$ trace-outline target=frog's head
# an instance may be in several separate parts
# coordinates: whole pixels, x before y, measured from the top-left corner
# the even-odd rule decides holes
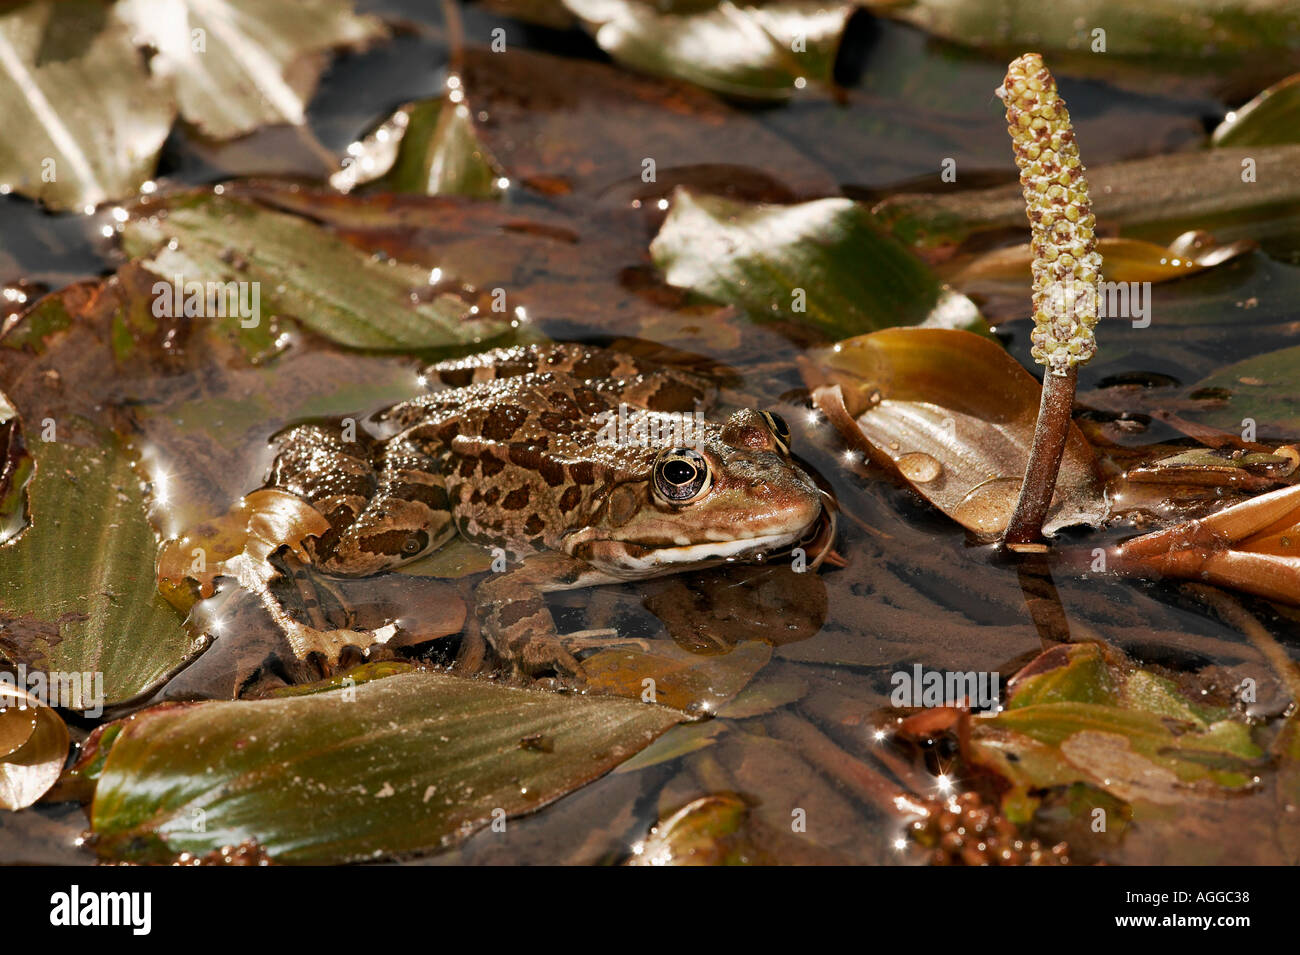
[[[612,488],[588,525],[567,541],[569,551],[615,577],[632,578],[652,576],[730,560],[744,560],[787,548],[808,537],[821,523],[827,497],[789,455],[790,430],[778,415],[748,409],[735,412],[723,427],[707,426],[697,446],[665,448],[647,457],[648,473]]]

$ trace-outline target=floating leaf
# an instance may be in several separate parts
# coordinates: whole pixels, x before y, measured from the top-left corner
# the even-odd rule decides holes
[[[818,406],[847,440],[903,479],[927,500],[972,532],[989,539],[1002,533],[1018,498],[1038,413],[1041,389],[1035,379],[996,343],[968,332],[936,329],[889,329],[848,340],[810,355],[804,370]],[[1046,527],[1049,531],[1079,523],[1099,523],[1107,513],[1089,444],[1072,423]]]
[[[1190,231],[1178,236],[1167,248],[1145,240],[1106,238],[1098,239],[1097,248],[1104,261],[1104,280],[1111,282],[1163,282],[1194,274],[1252,251],[1257,245],[1248,239],[1220,246],[1208,232]],[[1014,281],[1023,284],[1028,281],[1032,256],[1029,245],[1025,244],[984,253],[954,269],[943,270],[948,280],[958,287],[967,288],[989,279]]]
[[[152,175],[157,155],[171,127],[176,110],[162,82],[151,79],[126,27],[101,3],[88,0],[30,3],[0,15],[0,106],[8,131],[0,145],[0,184],[58,210],[76,209],[131,195]]]
[[[304,124],[306,106],[324,66],[323,53],[338,46],[357,46],[384,36],[386,32],[378,18],[353,14],[353,0],[303,0],[287,6],[252,0],[119,0],[116,13],[133,27],[137,37],[157,50],[150,67],[174,82],[182,116],[211,138],[226,139],[244,134],[268,123]]]
[[[1255,181],[1243,182],[1242,156],[1229,149],[1176,153],[1125,162],[1092,166],[1087,170],[1096,216],[1101,227],[1120,225],[1126,236],[1167,239],[1188,229],[1211,230],[1225,242],[1243,238],[1265,239],[1260,223],[1284,222],[1288,240],[1294,237],[1293,225],[1286,223],[1300,206],[1300,180],[1292,174],[1300,160],[1300,145],[1260,146],[1251,151]],[[902,194],[886,199],[872,211],[902,242],[930,248],[958,245],[975,234],[999,230],[1028,230],[1019,184],[957,193]]]
[[[1146,535],[1109,549],[1106,556],[1108,569],[1141,576],[1164,576],[1216,584],[1292,604],[1300,604],[1300,486],[1292,486],[1260,495],[1223,509],[1209,516]]]
[[[838,44],[854,6],[844,3],[828,5],[810,0],[775,0],[753,3],[679,4],[659,7],[634,0],[564,0],[566,6],[586,23],[599,45],[621,64],[653,74],[677,77],[726,95],[758,99],[785,99],[809,83],[830,86]]]
[[[22,687],[12,682],[12,675],[7,673],[0,677],[0,809],[17,810],[32,805],[54,785],[61,775],[68,754],[69,734],[63,721],[56,712]]]
[[[331,185],[345,193],[361,183],[376,191],[492,198],[500,194],[502,173],[478,139],[468,106],[444,98],[423,100],[405,104],[360,143],[355,151],[350,150],[343,169],[331,177]]]
[[[1152,806],[1177,805],[1194,798],[1223,795],[1252,788],[1264,756],[1248,725],[1232,718],[1231,710],[1193,702],[1170,680],[1137,668],[1115,651],[1091,643],[1056,647],[1040,656],[1012,680],[1006,708],[994,716],[974,721],[971,740],[973,760],[998,773],[1014,785],[1005,800],[1020,801],[1037,791],[1080,782],[1138,806],[1148,814]]]
[[[1287,144],[1300,142],[1300,74],[1295,74],[1264,90],[1242,107],[1230,113],[1214,131],[1211,138],[1212,145],[1222,147]]]
[[[277,315],[291,316],[310,329],[343,346],[377,350],[412,350],[481,343],[504,333],[510,326],[496,319],[472,317],[464,301],[449,293],[432,293],[428,271],[409,265],[378,261],[310,222],[241,200],[209,194],[191,194],[168,201],[165,210],[154,204],[138,208],[138,215],[124,226],[123,244],[129,254],[147,257],[146,266],[162,276],[181,276],[184,282],[249,282],[257,289],[262,309]]]
[[[0,548],[0,653],[12,662],[68,677],[70,698],[61,704],[79,711],[120,704],[146,694],[204,649],[202,642],[190,638],[175,611],[154,591],[153,572],[157,540],[146,518],[141,482],[128,455],[115,445],[95,450],[58,442],[40,442],[33,447],[37,469],[30,491],[31,525],[21,537]]]
[[[604,774],[683,718],[673,710],[610,697],[574,696],[511,688],[428,671],[373,680],[352,688],[271,700],[154,707],[125,722],[103,765],[90,815],[96,851],[108,859],[167,862],[185,851],[199,856],[226,846],[255,843],[275,862],[307,864],[349,862],[438,849],[466,836],[491,821],[496,810],[512,815],[533,811]],[[520,743],[531,736],[550,738],[550,752]],[[193,826],[194,813],[202,809],[206,826]]]
[[[741,306],[754,320],[777,319],[807,324],[837,338],[898,324],[948,328],[984,326],[971,300],[948,289],[917,259],[873,227],[864,209],[848,199],[828,199],[788,206],[747,204],[679,189],[674,192],[671,209],[651,247],[652,256],[669,284],[694,291],[714,301]]]
[[[34,472],[32,456],[26,447],[21,421],[16,411],[2,392],[0,392],[0,546],[25,528],[27,521],[27,486]]]

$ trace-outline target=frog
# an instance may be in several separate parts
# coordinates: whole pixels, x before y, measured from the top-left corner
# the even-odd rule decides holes
[[[502,348],[430,365],[420,377],[435,388],[373,414],[362,430],[339,423],[299,423],[280,434],[266,484],[301,498],[324,517],[330,529],[304,542],[313,569],[328,575],[364,578],[425,557],[458,536],[504,556],[504,572],[488,574],[474,589],[479,632],[513,676],[580,688],[587,682],[580,656],[593,638],[560,634],[544,597],[549,592],[628,582],[741,561],[752,562],[818,539],[814,569],[833,530],[833,501],[791,454],[789,424],[773,411],[740,407],[721,422],[706,420],[718,392],[701,374],[592,344],[556,343]]]

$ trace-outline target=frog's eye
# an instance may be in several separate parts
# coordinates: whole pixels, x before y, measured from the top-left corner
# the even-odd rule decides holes
[[[687,448],[675,448],[661,452],[655,462],[653,472],[653,486],[656,495],[667,502],[675,504],[688,503],[703,495],[711,486],[712,478],[708,463],[702,454]]]
[[[761,411],[759,413],[768,425],[781,451],[789,455],[790,451],[791,434],[788,424],[782,416],[773,412]]]
[[[402,556],[413,556],[423,551],[428,543],[428,536],[426,532],[422,531],[415,531],[406,537],[401,546]]]

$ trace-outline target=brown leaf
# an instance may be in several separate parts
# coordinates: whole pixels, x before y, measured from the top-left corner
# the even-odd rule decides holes
[[[802,367],[818,407],[851,445],[859,448],[964,527],[983,538],[995,538],[1003,531],[1018,498],[1037,416],[1041,389],[1032,376],[993,341],[961,330],[892,328],[847,340],[812,354]],[[1090,445],[1076,426],[1072,425],[1045,531],[1082,523],[1099,524],[1107,512]]]
[[[54,710],[39,701],[24,689],[6,681],[0,681],[0,808],[11,810],[23,809],[33,804],[53,786],[60,776],[68,753],[69,735],[64,722]]]

